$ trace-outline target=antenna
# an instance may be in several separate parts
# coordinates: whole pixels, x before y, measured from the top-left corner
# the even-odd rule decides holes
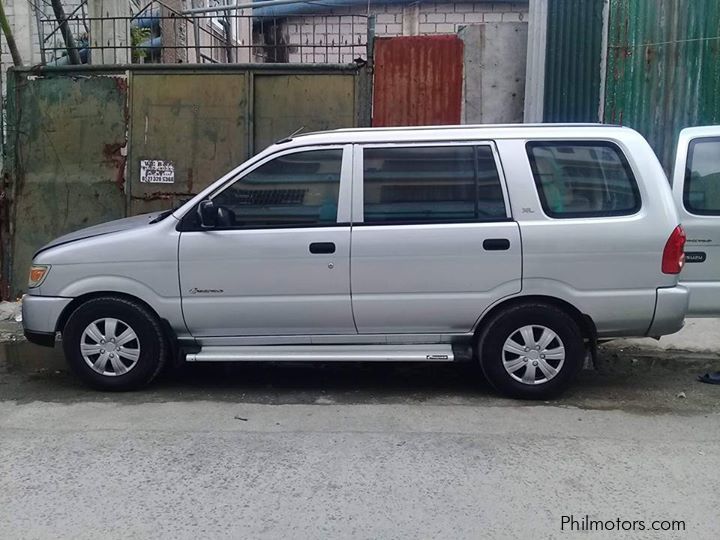
[[[302,126],[296,130],[286,137],[276,141],[276,144],[285,143],[283,142],[288,142],[294,138],[292,137],[294,137],[300,133],[305,129],[305,126]]]

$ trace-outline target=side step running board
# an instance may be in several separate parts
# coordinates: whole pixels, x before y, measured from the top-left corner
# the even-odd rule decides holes
[[[332,345],[288,346],[252,346],[204,347],[197,353],[189,353],[185,359],[190,362],[231,361],[241,362],[246,361],[310,361],[327,362],[358,361],[421,362],[425,361],[450,362],[455,359],[451,345],[426,345]]]

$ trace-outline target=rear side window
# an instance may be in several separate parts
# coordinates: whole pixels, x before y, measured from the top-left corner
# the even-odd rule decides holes
[[[696,214],[707,215],[720,215],[720,138],[710,138],[696,139],[691,142],[688,149],[688,155],[683,193],[684,204],[686,209]]]
[[[440,146],[436,147],[389,147],[364,149],[364,222],[371,224],[402,224],[488,221],[506,219],[506,210],[500,180],[491,148],[487,146]]]
[[[626,158],[617,146],[608,142],[552,141],[554,142],[531,142],[526,145],[533,174],[543,208],[547,215],[554,218],[591,217],[613,216],[634,214],[640,209],[641,203],[637,185]]]

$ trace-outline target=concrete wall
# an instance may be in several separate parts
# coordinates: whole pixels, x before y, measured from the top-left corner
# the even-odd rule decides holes
[[[458,33],[464,44],[464,77],[463,122],[468,124],[481,123],[518,123],[523,121],[526,61],[528,28],[526,23],[515,22],[511,23],[490,23],[467,26]]]
[[[97,49],[91,51],[91,64],[125,64],[130,62],[129,48],[131,43],[131,39],[129,26],[123,21],[116,21],[115,18],[127,18],[131,16],[130,4],[126,2],[119,2],[115,0],[90,0],[87,5],[89,18],[93,19],[90,23],[90,46]],[[101,47],[113,47],[105,50]]]
[[[366,14],[376,15],[376,36],[381,37],[390,37],[404,35],[421,35],[454,34],[467,25],[483,23],[521,23],[527,20],[528,2],[423,2],[407,6],[376,4],[370,4],[369,13],[367,8],[338,8],[325,15],[312,15],[287,17],[285,31],[289,44],[299,44],[308,40],[347,45],[363,43],[366,35]],[[343,50],[339,56],[336,49],[333,58],[326,61],[347,63],[352,62],[361,48],[350,50]],[[312,51],[296,49],[290,53],[289,62],[312,62]],[[316,55],[316,62],[326,62]]]

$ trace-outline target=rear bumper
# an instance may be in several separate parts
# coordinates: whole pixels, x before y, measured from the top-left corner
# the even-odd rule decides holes
[[[57,329],[57,323],[63,311],[71,302],[72,298],[42,296],[24,295],[22,302],[22,306],[23,328],[27,334],[42,334],[54,336]],[[33,340],[28,337],[31,342]]]
[[[683,286],[679,285],[674,287],[662,288],[657,289],[655,313],[652,323],[647,333],[648,336],[657,337],[674,333],[682,329],[688,309],[690,295],[688,289]]]

